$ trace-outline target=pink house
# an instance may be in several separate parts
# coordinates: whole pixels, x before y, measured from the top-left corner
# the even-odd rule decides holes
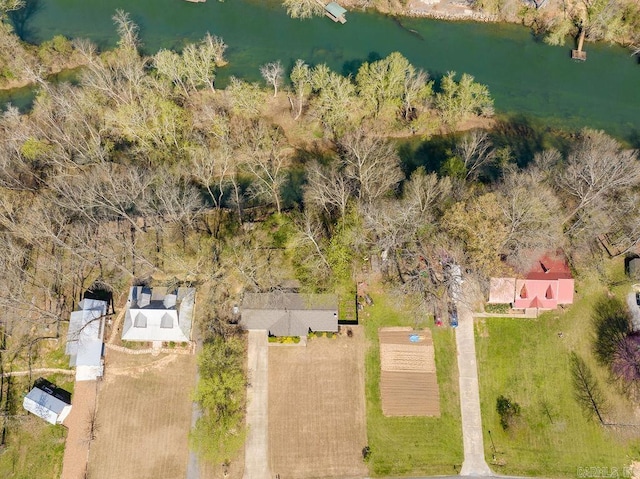
[[[521,309],[535,308],[540,309],[554,309],[561,305],[573,304],[574,282],[569,267],[563,256],[547,254],[537,260],[534,266],[521,278],[491,278],[489,303],[511,303],[514,308]]]

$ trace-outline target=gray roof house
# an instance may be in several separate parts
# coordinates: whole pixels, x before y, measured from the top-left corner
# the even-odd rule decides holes
[[[274,293],[246,293],[242,302],[240,323],[246,330],[267,330],[271,336],[305,336],[310,332],[338,332],[338,299],[336,295],[326,294],[305,294],[276,292]]]
[[[52,383],[40,377],[35,383],[33,389],[23,398],[23,408],[28,411],[45,420],[51,424],[61,424],[71,411],[71,396],[69,392],[59,388]]]
[[[95,380],[103,375],[103,349],[104,321],[108,306],[106,301],[86,298],[79,302],[82,310],[71,313],[66,346],[66,354],[70,356],[70,366],[76,367],[76,381]]]
[[[169,292],[167,288],[159,287],[151,288],[144,286],[135,286],[131,288],[127,306],[122,334],[122,339],[130,341],[189,342],[191,338],[192,320],[195,297],[195,288],[185,288],[181,287]]]

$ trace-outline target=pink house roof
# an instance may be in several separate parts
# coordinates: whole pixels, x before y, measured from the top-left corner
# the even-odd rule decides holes
[[[532,268],[525,274],[523,279],[507,278],[491,278],[489,303],[495,302],[512,303],[514,308],[556,309],[559,305],[573,304],[574,284],[570,269],[562,253],[548,254],[538,259]],[[505,301],[511,288],[512,294],[509,301]]]
[[[555,253],[547,253],[537,260],[529,271],[524,275],[526,279],[543,279],[547,280],[560,279],[571,279],[572,275],[568,264],[564,256],[559,252]]]

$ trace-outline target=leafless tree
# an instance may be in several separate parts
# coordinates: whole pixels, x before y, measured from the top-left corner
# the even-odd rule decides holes
[[[483,168],[489,166],[495,159],[495,151],[489,136],[485,130],[474,130],[465,135],[457,144],[455,148],[455,154],[463,161],[466,171],[466,175],[465,179],[468,181],[476,181]]]
[[[284,71],[281,63],[278,59],[278,61],[265,64],[260,67],[260,72],[262,76],[266,83],[271,85],[274,89],[274,97],[276,97],[278,92],[278,88],[282,82],[283,78],[283,73]]]
[[[361,203],[371,203],[391,191],[403,177],[402,173],[399,167],[399,158],[394,147],[388,140],[359,128],[354,132],[346,135],[340,140],[339,145],[346,176],[350,180],[354,182],[356,195]]]
[[[323,210],[331,217],[336,209],[341,219],[345,217],[349,201],[354,195],[354,186],[341,168],[340,162],[334,161],[328,165],[324,165],[317,161],[313,161],[307,168],[307,183],[305,187],[305,203],[312,205]]]
[[[571,212],[565,217],[564,223],[573,220],[577,214],[586,209],[592,210],[605,209],[604,203],[609,198],[624,191],[628,191],[640,183],[640,170],[636,151],[622,149],[618,142],[601,131],[583,130],[577,142],[567,158],[566,168],[557,178],[557,183],[560,189],[576,200]]]
[[[524,171],[511,169],[506,174],[502,182],[498,187],[498,204],[504,216],[507,233],[505,247],[517,261],[521,252],[541,251],[558,248],[562,243],[562,229],[557,219],[560,212],[560,202],[550,187],[546,186],[537,172],[532,170]]]
[[[246,121],[246,126],[243,137],[238,139],[242,154],[244,158],[243,166],[256,180],[251,187],[255,197],[270,197],[279,214],[281,211],[281,189],[285,179],[284,173],[288,158],[285,149],[284,137],[280,129],[268,124],[264,120]]]

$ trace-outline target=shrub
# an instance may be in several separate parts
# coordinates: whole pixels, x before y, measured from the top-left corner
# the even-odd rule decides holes
[[[500,423],[504,431],[510,427],[513,426],[516,420],[520,415],[520,408],[519,404],[506,397],[502,395],[497,398],[496,405],[496,410],[500,417]]]
[[[501,314],[505,314],[509,312],[511,308],[511,305],[507,303],[503,304],[486,304],[485,308],[485,312],[490,313]]]

